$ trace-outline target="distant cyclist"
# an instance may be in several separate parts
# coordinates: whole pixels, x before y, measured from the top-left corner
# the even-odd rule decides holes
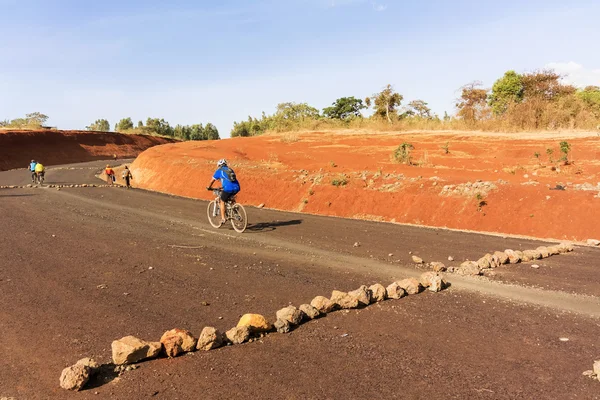
[[[42,164],[38,162],[35,166],[34,172],[38,177],[38,179],[45,176],[45,168]],[[41,179],[40,180],[41,182]]]
[[[131,172],[127,166],[125,166],[122,175],[123,179],[125,180],[127,189],[129,189],[131,186],[130,182],[133,178]]]
[[[222,189],[219,200],[219,204],[221,216],[221,223],[226,223],[225,212],[225,203],[227,202],[240,191],[240,186],[235,173],[231,168],[229,168],[225,159],[220,159],[217,164],[218,168],[214,174],[211,182],[207,189],[211,190],[213,185],[217,180],[221,182],[221,187]]]
[[[111,165],[106,165],[105,173],[107,177],[107,184],[112,185],[114,185],[113,184],[115,180],[115,175],[114,170],[109,166]]]
[[[29,165],[29,171],[31,172],[31,176],[32,182],[36,183],[35,182],[35,168],[37,164],[38,163],[34,160],[31,160],[30,164]]]

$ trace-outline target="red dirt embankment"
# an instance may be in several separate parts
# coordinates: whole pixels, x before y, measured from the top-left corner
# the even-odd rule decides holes
[[[575,134],[503,134],[422,132],[406,134],[356,134],[338,133],[289,134],[206,142],[186,142],[152,148],[142,153],[132,166],[136,187],[195,198],[209,199],[211,194],[205,190],[219,158],[226,158],[236,171],[242,186],[239,202],[256,205],[263,203],[269,208],[355,218],[560,239],[581,240],[600,237],[600,161],[600,142],[595,135]],[[414,146],[411,165],[397,163],[393,159],[394,150],[404,141]],[[557,161],[561,156],[559,144],[564,139],[571,145],[570,165]],[[566,190],[554,190],[559,185]],[[448,154],[443,148],[447,143]]]
[[[157,145],[174,142],[174,140],[158,137],[139,135],[132,135],[117,133],[81,131],[43,130],[36,131],[0,130],[0,171],[18,168],[24,168],[29,164],[30,160],[34,159],[46,165],[51,165],[90,161],[111,158],[115,155],[119,158],[130,158],[135,157],[144,150]]]

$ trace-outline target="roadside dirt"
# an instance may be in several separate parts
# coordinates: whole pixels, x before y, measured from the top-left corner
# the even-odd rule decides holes
[[[559,144],[566,137],[540,134],[539,139],[507,135],[427,132],[404,134],[353,134],[312,132],[300,134],[296,133],[208,142],[182,143],[153,148],[141,154],[131,167],[138,187],[187,197],[208,199],[209,195],[204,189],[214,171],[216,160],[226,158],[236,170],[242,185],[240,200],[249,204],[264,204],[270,208],[316,214],[479,231],[505,233],[563,240],[584,240],[600,236],[600,215],[595,211],[600,204],[597,195],[600,191],[600,142],[597,137],[577,135],[567,139],[571,146],[569,166],[557,161],[561,156]],[[412,165],[398,164],[391,159],[395,149],[403,142],[413,144]],[[449,154],[442,149],[448,143]],[[567,190],[554,190],[558,185]],[[554,152],[549,156],[546,152],[548,148]]]
[[[333,288],[347,290],[378,281],[385,283],[412,271],[415,276],[420,272],[410,264],[408,250],[431,259],[452,255],[458,260],[500,247],[530,246],[543,242],[263,210],[248,209],[252,224],[247,234],[239,236],[228,230],[212,231],[204,220],[206,203],[136,190],[101,188],[52,190],[42,189],[0,190],[0,222],[11,229],[0,232],[0,352],[0,395],[21,398],[180,398],[184,399],[244,397],[305,399],[380,398],[421,398],[436,393],[437,398],[510,399],[600,398],[597,383],[581,375],[600,355],[597,341],[598,319],[467,292],[453,287],[439,294],[428,293],[348,313],[336,313],[301,327],[290,335],[273,335],[252,344],[140,364],[140,368],[108,383],[74,395],[57,388],[61,369],[87,355],[107,363],[112,340],[128,334],[156,340],[165,330],[181,326],[197,334],[206,324],[229,329],[244,312],[259,312],[271,317],[282,306],[307,302],[317,294],[328,295]],[[566,280],[598,281],[597,270],[578,270],[594,253],[582,257],[556,256]],[[62,173],[82,172],[77,183],[94,183],[92,171],[102,162],[83,165],[81,170],[59,169],[52,171],[57,180],[66,180]],[[0,184],[14,184],[16,170],[0,174]]]
[[[33,158],[47,166],[52,165],[108,159],[115,155],[119,159],[136,157],[141,152],[153,146],[175,142],[174,140],[158,137],[142,135],[131,135],[118,133],[79,131],[45,130],[35,131],[26,131],[0,130],[0,171],[18,168],[25,168]]]

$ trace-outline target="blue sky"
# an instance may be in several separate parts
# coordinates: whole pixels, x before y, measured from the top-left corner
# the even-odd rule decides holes
[[[489,87],[505,70],[527,71],[549,66],[569,75],[570,82],[577,85],[600,84],[600,22],[600,3],[596,0],[557,0],[452,1],[430,0],[413,1],[369,0],[230,0],[206,1],[107,0],[94,2],[79,0],[0,0],[0,55],[0,119],[19,117],[31,111],[42,111],[51,117],[50,124],[65,129],[81,129],[98,118],[107,118],[112,124],[128,115],[136,121],[150,116],[164,118],[173,125],[212,121],[218,127],[222,137],[227,137],[234,121],[274,110],[277,103],[289,101],[305,102],[323,109],[340,96],[366,97],[391,82],[406,100],[423,99],[439,114],[452,113],[458,87],[477,79]]]

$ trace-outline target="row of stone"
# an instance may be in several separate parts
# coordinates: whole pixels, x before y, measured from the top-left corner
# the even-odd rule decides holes
[[[419,279],[409,278],[394,282],[386,287],[380,284],[375,284],[368,287],[364,285],[354,291],[346,292],[334,290],[329,298],[317,295],[309,304],[303,304],[298,307],[290,305],[276,312],[274,324],[269,323],[265,317],[259,314],[244,314],[235,327],[223,333],[213,327],[204,327],[197,339],[190,331],[183,329],[173,329],[164,333],[159,342],[148,342],[133,336],[127,336],[112,342],[111,346],[113,363],[118,366],[133,364],[145,360],[156,358],[163,354],[169,357],[176,357],[182,354],[198,350],[207,351],[226,345],[236,345],[252,341],[271,332],[287,333],[303,323],[323,316],[336,310],[361,308],[390,299],[399,299],[408,295],[418,294],[426,289],[433,292],[440,292],[447,284],[437,272],[424,272]],[[60,379],[60,387],[69,390],[81,390],[92,376],[101,368],[94,360],[86,358],[63,370]]]
[[[484,270],[498,267],[507,264],[516,264],[522,262],[527,262],[547,258],[552,256],[574,251],[574,246],[569,243],[563,243],[555,246],[541,246],[533,250],[527,250],[523,251],[506,249],[505,252],[497,251],[492,254],[488,253],[476,261],[465,261],[457,268],[447,268],[448,272],[453,272],[462,275],[470,275],[474,276],[482,274]]]
[[[87,184],[48,184],[43,187],[56,188],[70,188],[91,187],[120,187],[115,185],[111,185]],[[10,185],[0,186],[0,189],[16,189],[31,188],[40,187],[39,185],[30,184],[26,185]]]

